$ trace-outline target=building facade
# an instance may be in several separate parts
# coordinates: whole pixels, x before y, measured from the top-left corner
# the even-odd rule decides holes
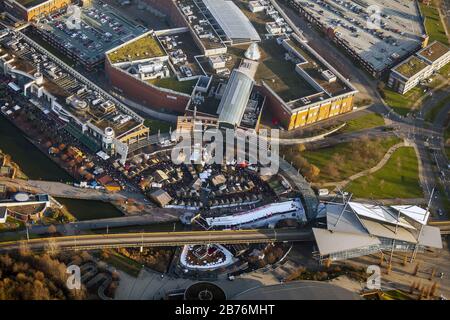
[[[5,10],[12,15],[17,18],[26,21],[30,21],[36,18],[43,17],[55,11],[66,7],[71,4],[72,0],[36,0],[32,1],[24,0],[5,0],[4,2]]]
[[[441,43],[436,41],[427,47],[421,50],[415,55],[391,69],[391,73],[388,82],[388,87],[401,94],[405,94],[409,91],[438,71],[450,62],[450,49]]]

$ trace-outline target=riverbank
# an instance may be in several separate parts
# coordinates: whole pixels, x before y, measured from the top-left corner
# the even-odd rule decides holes
[[[2,115],[0,115],[0,147],[4,154],[10,155],[11,159],[17,166],[23,174],[23,178],[27,179],[55,181],[74,182],[73,178],[64,170],[57,165],[50,157],[23,135],[23,132],[15,125]],[[73,216],[79,220],[93,219],[97,216],[104,218],[122,216],[124,213],[112,204],[101,201],[89,201],[88,206],[84,200],[77,200],[63,199],[59,198],[58,201],[65,206]]]

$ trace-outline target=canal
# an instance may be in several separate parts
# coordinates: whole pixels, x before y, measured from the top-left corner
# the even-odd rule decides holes
[[[66,172],[34,146],[31,142],[26,139],[21,131],[11,123],[2,115],[0,115],[0,149],[5,153],[11,156],[13,161],[17,163],[25,174],[32,180],[42,180],[68,182],[74,182],[73,178]],[[116,208],[112,204],[99,201],[64,199],[58,198],[57,200],[62,204],[79,220],[85,220],[117,217],[123,215],[121,211]]]

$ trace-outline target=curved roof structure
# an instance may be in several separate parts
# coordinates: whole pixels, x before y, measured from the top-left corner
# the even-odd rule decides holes
[[[254,41],[261,41],[260,36],[244,13],[230,0],[203,0],[203,2],[226,35],[230,39],[240,39]]]
[[[235,125],[239,126],[248,103],[254,83],[253,79],[241,71],[235,69],[232,73],[218,108],[219,118],[219,123],[224,123],[234,127]]]

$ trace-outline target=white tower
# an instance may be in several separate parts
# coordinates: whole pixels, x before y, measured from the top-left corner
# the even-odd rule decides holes
[[[252,43],[244,54],[246,58],[250,60],[257,61],[261,58],[261,54],[258,46],[257,43]]]
[[[103,148],[107,153],[111,155],[113,152],[113,142],[115,135],[114,131],[111,127],[107,127],[104,131],[104,135],[102,140],[103,144]]]

